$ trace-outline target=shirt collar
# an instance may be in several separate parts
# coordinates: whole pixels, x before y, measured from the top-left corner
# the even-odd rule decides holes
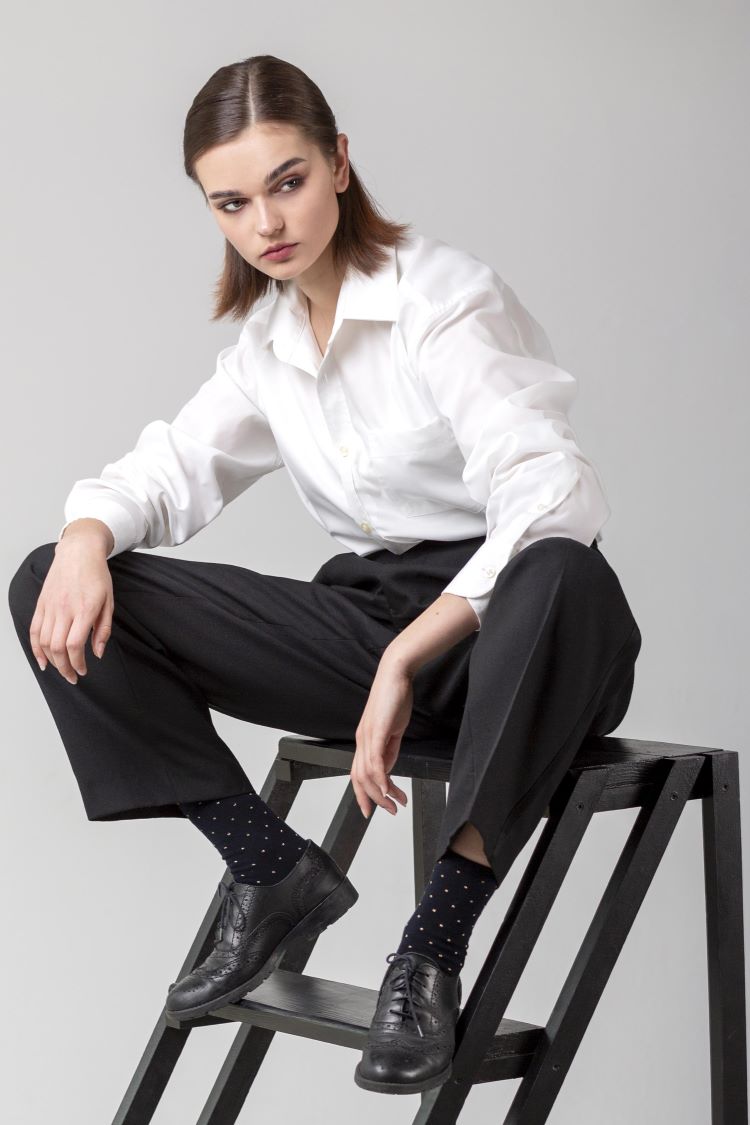
[[[370,276],[349,264],[339,292],[331,340],[344,320],[377,320],[396,321],[398,305],[397,295],[398,275],[395,247],[384,246],[383,250],[386,256],[385,263]],[[289,279],[271,302],[263,308],[268,312],[261,343],[267,346],[272,345],[275,355],[284,362],[291,362],[303,335],[307,317],[306,300],[293,278]]]

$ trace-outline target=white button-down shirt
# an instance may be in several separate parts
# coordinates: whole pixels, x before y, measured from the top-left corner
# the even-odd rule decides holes
[[[94,516],[110,527],[115,541],[108,558],[128,549],[180,545],[217,517],[225,506],[265,474],[285,466],[306,510],[340,544],[363,556],[384,547],[397,554],[426,539],[453,540],[485,535],[485,541],[442,591],[468,598],[480,625],[498,574],[511,557],[536,539],[563,534],[589,545],[611,513],[597,471],[579,448],[566,414],[578,388],[574,377],[556,365],[545,332],[495,271],[475,256],[439,240],[412,232],[372,277],[349,268],[341,286],[331,336],[322,355],[309,322],[306,300],[293,279],[266,295],[243,323],[238,341],[219,352],[214,374],[201,384],[172,421],[152,420],[141,432],[132,451],[104,467],[99,477],[76,481],[65,502],[63,531],[75,519]]]

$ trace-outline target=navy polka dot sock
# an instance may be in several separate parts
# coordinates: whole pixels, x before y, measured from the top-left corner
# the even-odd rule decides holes
[[[461,972],[466,956],[470,937],[477,918],[499,885],[491,868],[460,855],[449,848],[437,862],[419,903],[404,930],[398,953],[417,951],[433,957],[443,970],[452,976]]]
[[[240,882],[268,885],[278,882],[290,872],[307,847],[307,841],[274,813],[252,788],[248,791],[216,800],[212,799],[180,803],[181,810],[216,847],[235,879]]]

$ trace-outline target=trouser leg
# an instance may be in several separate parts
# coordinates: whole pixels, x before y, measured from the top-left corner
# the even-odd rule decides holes
[[[86,649],[88,675],[69,685],[50,664],[42,673],[29,646],[28,627],[56,545],[47,543],[31,552],[10,583],[9,600],[19,638],[59,730],[77,778],[89,820],[181,814],[178,802],[228,796],[248,788],[247,774],[211,724],[209,708],[257,723],[309,736],[353,739],[382,653],[389,641],[430,603],[480,544],[478,538],[451,543],[424,541],[398,557],[385,550],[362,558],[348,551],[327,561],[310,583],[233,567],[129,551],[110,560],[115,606],[112,637],[101,662]],[[625,717],[641,638],[616,575],[601,553],[565,537],[552,537],[523,549],[500,572],[481,628],[421,668],[414,678],[414,713],[403,738],[415,749],[443,737],[454,760],[438,855],[466,821],[479,828],[496,875],[502,877],[533,830],[586,733],[607,734]]]
[[[392,626],[367,614],[343,594],[322,584],[263,574],[228,564],[199,562],[141,552],[126,552],[109,560],[115,606],[110,640],[101,661],[86,647],[87,674],[70,685],[50,663],[42,672],[30,648],[29,627],[43,583],[54,556],[55,543],[37,546],[21,564],[9,587],[9,601],[18,637],[57,726],[79,786],[87,817],[92,820],[182,815],[177,803],[232,795],[250,787],[246,771],[212,725],[209,708],[265,726],[310,736],[353,739],[383,649],[395,632]],[[415,710],[410,732],[419,734],[421,715]]]
[[[499,574],[481,628],[469,655],[466,697],[454,752],[447,802],[438,843],[439,856],[466,822],[473,824],[483,837],[485,854],[500,882],[538,823],[586,735],[610,733],[624,717],[632,694],[635,662],[642,639],[618,579],[603,554],[567,537],[550,537],[530,545],[513,557]]]

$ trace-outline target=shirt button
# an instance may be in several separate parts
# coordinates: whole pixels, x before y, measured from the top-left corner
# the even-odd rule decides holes
[[[545,509],[546,505],[540,502],[537,506],[537,510],[542,511],[546,510]]]
[[[497,573],[496,572],[495,568],[483,568],[484,572],[487,576],[493,576]]]
[[[349,448],[344,445],[339,446],[339,450],[343,456],[348,456],[349,452]]]
[[[371,533],[372,529],[371,525],[366,521],[360,523],[361,529],[367,533]]]

